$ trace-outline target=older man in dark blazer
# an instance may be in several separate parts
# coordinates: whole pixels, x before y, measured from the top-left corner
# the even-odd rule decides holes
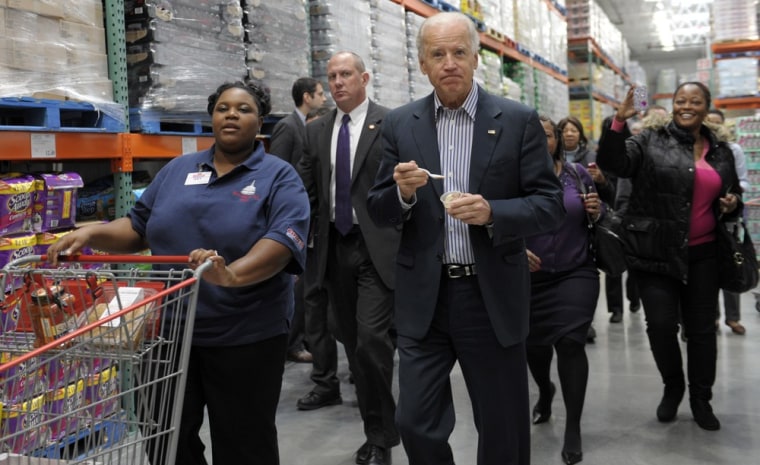
[[[368,99],[365,91],[370,79],[361,58],[352,52],[338,52],[328,62],[328,84],[337,109],[308,125],[305,149],[299,168],[310,198],[313,213],[318,219],[315,237],[315,250],[317,254],[317,282],[325,282],[336,326],[336,337],[343,343],[355,382],[359,408],[364,424],[366,441],[357,452],[356,460],[358,464],[383,465],[391,463],[391,448],[401,441],[394,424],[395,404],[391,389],[395,345],[392,336],[394,269],[393,258],[398,247],[401,231],[394,225],[378,226],[371,220],[367,211],[367,193],[373,184],[382,156],[380,133],[382,121],[388,110]],[[314,403],[335,401],[313,391],[310,395]]]
[[[530,278],[524,238],[557,227],[564,216],[561,186],[551,167],[545,136],[535,111],[521,104],[490,95],[472,82],[478,59],[479,35],[470,19],[460,13],[438,13],[422,23],[418,37],[420,67],[436,89],[433,94],[388,113],[383,124],[384,158],[367,202],[373,219],[380,225],[403,226],[400,248],[396,258],[396,324],[400,365],[397,422],[410,465],[454,463],[448,440],[455,422],[449,373],[458,360],[470,395],[479,437],[477,464],[528,464],[530,460],[530,427],[528,389],[524,340],[528,334]],[[440,197],[453,189],[464,194],[445,208]],[[433,179],[420,168],[443,174],[444,179]]]

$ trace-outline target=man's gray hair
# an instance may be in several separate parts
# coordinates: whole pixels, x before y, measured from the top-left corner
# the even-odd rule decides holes
[[[416,41],[417,49],[419,57],[424,57],[424,36],[426,28],[431,25],[450,24],[457,22],[461,22],[467,25],[470,39],[470,45],[472,53],[478,53],[480,46],[480,36],[475,24],[469,17],[462,13],[458,12],[441,12],[427,18],[423,22],[419,29]]]

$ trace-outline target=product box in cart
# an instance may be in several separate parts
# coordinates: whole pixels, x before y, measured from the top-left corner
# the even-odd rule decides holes
[[[37,360],[31,360],[0,372],[0,401],[7,405],[21,403],[25,400],[43,394],[47,388],[44,375]],[[0,364],[5,364],[14,361],[18,356],[4,351],[0,353]]]
[[[77,381],[83,376],[82,361],[76,358],[70,357],[47,357],[41,356],[43,375],[44,373],[47,389],[52,390],[65,387]]]
[[[28,453],[46,444],[49,437],[49,431],[43,423],[43,410],[46,396],[42,394],[31,399],[13,404],[3,403],[0,415],[0,451],[22,454]]]
[[[92,424],[95,424],[119,411],[120,407],[118,393],[119,393],[120,377],[119,372],[116,366],[103,369],[100,373],[93,373],[85,378],[85,393],[84,397],[85,405],[91,406],[86,414],[90,415]]]
[[[65,387],[52,390],[46,393],[46,399],[43,410],[44,412],[44,420],[49,423],[47,424],[50,434],[50,439],[57,441],[74,432],[80,427],[80,421],[84,421],[83,414],[76,412],[85,405],[84,381],[80,380]]]

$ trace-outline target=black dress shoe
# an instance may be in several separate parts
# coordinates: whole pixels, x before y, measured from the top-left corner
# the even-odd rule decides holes
[[[313,410],[328,406],[342,404],[342,396],[338,393],[319,393],[314,391],[313,390],[297,401],[297,408],[300,410]]]
[[[296,351],[290,352],[286,355],[286,359],[293,362],[300,363],[313,363],[313,358],[312,354],[308,351],[304,349]]]
[[[356,452],[356,464],[363,465],[367,463],[369,456],[369,444],[365,442]]]
[[[635,313],[639,311],[641,309],[641,305],[640,301],[636,301],[638,302],[631,302],[629,308],[629,309],[631,313]]]
[[[579,451],[580,452],[572,452],[563,450],[561,453],[562,458],[564,463],[568,465],[572,465],[581,462],[583,459],[583,453]]]
[[[657,408],[656,414],[659,421],[662,422],[670,422],[675,420],[679,405],[683,397],[685,391],[685,387],[681,386],[670,387],[666,385],[664,391],[663,397]]]
[[[622,312],[618,311],[620,312],[613,312],[609,320],[612,323],[618,323],[622,322],[623,318]]]
[[[556,387],[554,383],[550,383],[550,394],[548,400],[540,397],[533,409],[532,414],[532,424],[538,424],[546,422],[550,419],[552,413],[551,404],[556,391]]]
[[[390,448],[385,448],[372,444],[367,446],[368,454],[367,458],[366,465],[391,465],[392,461]],[[359,463],[358,460],[358,453],[357,456],[357,463]]]
[[[690,398],[690,405],[694,419],[701,428],[710,431],[715,431],[720,429],[720,422],[714,414],[709,401],[695,398]]]

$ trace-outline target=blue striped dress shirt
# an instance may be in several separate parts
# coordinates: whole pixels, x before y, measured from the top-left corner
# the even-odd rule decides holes
[[[444,192],[451,191],[469,192],[469,176],[475,117],[478,95],[478,87],[474,85],[461,107],[456,109],[445,108],[436,94],[434,98],[435,102],[437,136],[440,155],[442,172],[445,176],[444,183]],[[468,224],[453,218],[449,215],[445,215],[446,236],[444,264],[474,264],[475,260],[469,237]]]

